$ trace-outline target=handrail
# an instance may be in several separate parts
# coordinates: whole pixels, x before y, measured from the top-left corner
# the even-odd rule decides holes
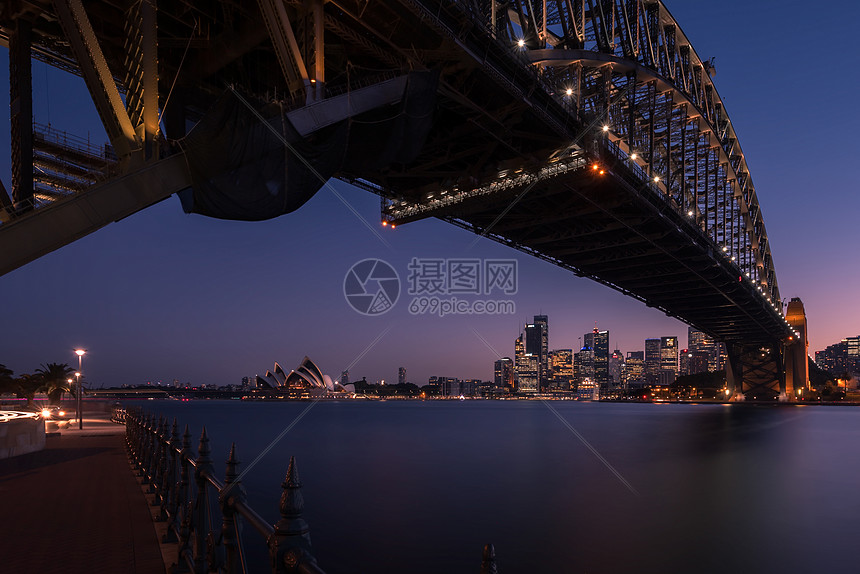
[[[197,457],[191,453],[191,434],[187,426],[180,438],[176,419],[171,425],[162,417],[145,414],[139,409],[119,409],[115,416],[125,420],[127,446],[133,465],[154,497],[153,505],[159,507],[157,518],[166,522],[168,526],[164,541],[178,544],[178,562],[171,567],[174,572],[221,572],[225,574],[246,573],[248,569],[242,544],[239,521],[243,519],[252,526],[269,550],[271,571],[276,574],[325,574],[312,554],[307,524],[302,518],[303,504],[295,461],[291,457],[279,506],[281,518],[275,525],[270,524],[245,502],[245,491],[240,482],[235,444],[231,447],[223,481],[215,475],[205,427],[201,433]],[[215,494],[221,517],[219,524],[211,511],[211,494]]]
[[[170,572],[179,572],[236,574],[249,572],[242,543],[240,520],[245,520],[257,533],[269,551],[271,572],[275,574],[324,574],[311,551],[308,525],[302,517],[304,505],[295,459],[291,456],[279,504],[280,519],[273,526],[247,504],[244,489],[240,483],[235,443],[230,448],[223,481],[214,474],[208,437],[204,426],[201,433],[197,457],[193,456],[191,449],[191,434],[187,425],[180,437],[177,419],[170,424],[163,416],[156,417],[137,408],[116,408],[111,420],[125,421],[127,447],[133,467],[154,498],[153,505],[159,507],[157,519],[167,523],[167,532],[161,542],[178,544],[177,563],[171,565]],[[483,549],[480,574],[493,574],[497,571],[493,545],[488,543]],[[220,523],[212,516],[210,494],[214,491],[221,517]]]

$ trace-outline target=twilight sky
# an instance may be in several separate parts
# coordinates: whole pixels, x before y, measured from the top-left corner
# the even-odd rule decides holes
[[[676,335],[686,344],[686,325],[600,285],[484,239],[471,246],[475,236],[437,220],[421,221],[392,230],[379,227],[379,198],[333,179],[331,185],[386,239],[386,246],[330,191],[324,188],[298,212],[265,222],[228,222],[183,213],[175,196],[0,278],[0,299],[3,303],[0,361],[18,373],[31,372],[44,362],[75,362],[74,347],[88,348],[83,370],[95,386],[178,380],[195,384],[238,382],[242,376],[264,373],[276,361],[290,370],[307,354],[333,377],[349,366],[352,378],[396,380],[398,366],[406,366],[410,381],[423,385],[431,375],[489,379],[497,356],[510,356],[523,323],[539,312],[549,316],[550,348],[571,348],[595,324],[610,331],[611,349],[641,350],[646,337]],[[860,14],[854,1],[831,2],[826,10],[810,11],[807,1],[666,1],[701,58],[716,57],[716,84],[741,141],[763,210],[782,297],[802,297],[809,317],[810,353],[860,332],[860,307],[855,303],[860,281],[856,242],[860,192],[856,169],[860,115],[855,104],[860,82],[847,64],[857,55],[853,26]],[[411,258],[510,258],[518,261],[518,293],[484,297],[515,301],[515,314],[454,316],[410,315],[405,287]],[[33,69],[36,120],[101,143],[107,140],[82,81],[36,62]],[[367,258],[385,259],[397,270],[404,285],[400,300],[390,312],[372,318],[358,314],[347,304],[343,292],[344,276],[354,263]],[[10,188],[8,112],[0,115],[0,179]],[[0,55],[0,108],[8,110],[8,59]]]

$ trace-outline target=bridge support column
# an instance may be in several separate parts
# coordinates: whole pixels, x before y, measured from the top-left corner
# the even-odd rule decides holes
[[[785,345],[784,349],[785,359],[785,372],[787,392],[796,400],[802,397],[803,393],[809,390],[808,342],[806,338],[807,326],[805,311],[802,301],[798,298],[792,298],[789,303],[786,315],[786,319],[791,327],[796,331],[797,335],[793,335]]]
[[[730,392],[730,401],[744,401],[743,386],[743,372],[740,357],[740,344],[726,342],[727,361],[725,367],[727,386]]]
[[[785,364],[783,358],[783,346],[778,344],[770,345],[744,345],[740,343],[726,343],[728,359],[726,367],[727,383],[732,392],[732,400],[739,401],[747,399],[760,400],[793,400],[795,397],[786,393]]]

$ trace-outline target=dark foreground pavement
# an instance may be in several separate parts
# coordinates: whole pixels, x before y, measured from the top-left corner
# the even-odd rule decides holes
[[[79,573],[115,573],[164,574],[165,570],[150,511],[138,480],[132,472],[124,446],[124,426],[85,418],[83,431],[67,429],[59,436],[48,436],[46,448],[42,451],[0,461],[0,525],[0,572],[19,573],[29,572],[74,574]]]

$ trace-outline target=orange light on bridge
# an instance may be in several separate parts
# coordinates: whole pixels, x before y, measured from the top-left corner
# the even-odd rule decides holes
[[[392,223],[391,226],[392,231],[394,228],[395,230],[396,225]]]
[[[384,226],[384,227],[388,225],[388,222],[386,221],[382,221],[382,226]]]
[[[605,171],[604,170],[600,170],[599,173],[600,175],[604,175]]]
[[[599,165],[595,163],[595,164],[592,165],[592,170],[597,171],[599,169]]]

